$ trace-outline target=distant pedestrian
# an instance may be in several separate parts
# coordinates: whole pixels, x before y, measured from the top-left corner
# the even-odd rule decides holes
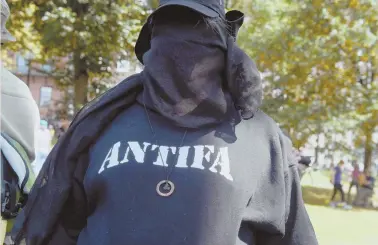
[[[350,197],[351,191],[353,187],[356,187],[356,193],[357,193],[359,186],[359,179],[361,172],[360,174],[360,170],[356,160],[353,160],[352,165],[353,163],[353,169],[354,167],[351,178],[352,177],[349,188],[348,193],[348,203],[350,203],[351,199]]]
[[[342,159],[334,169],[334,172],[333,177],[331,180],[334,186],[333,194],[331,200],[331,206],[336,206],[336,204],[334,201],[337,192],[340,192],[341,198],[342,203],[345,204],[345,197],[344,192],[342,186],[342,177],[344,165],[344,161]]]
[[[59,140],[60,137],[64,135],[63,134],[65,133],[65,130],[63,126],[60,126],[56,133],[56,138]]]
[[[357,195],[354,202],[354,205],[359,206],[365,207],[369,207],[371,197],[372,197],[374,193],[375,179],[372,175],[371,171],[366,171],[366,173],[362,173],[360,179],[360,187],[358,190]]]
[[[33,164],[33,168],[36,175],[38,175],[38,174],[44,163],[51,149],[51,145],[52,139],[51,131],[48,129],[48,125],[47,121],[43,120],[40,120],[40,126],[37,132],[36,150],[37,152],[36,160]]]

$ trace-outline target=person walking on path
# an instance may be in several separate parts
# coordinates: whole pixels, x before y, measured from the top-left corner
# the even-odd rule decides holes
[[[344,206],[345,202],[345,197],[342,185],[342,179],[344,167],[344,162],[342,159],[334,169],[333,179],[332,177],[331,182],[334,186],[333,193],[331,199],[331,206],[335,208],[336,204],[334,201],[335,198],[337,193],[339,192],[341,197],[341,201]]]
[[[292,144],[273,120],[259,109],[262,102],[262,87],[261,78],[255,64],[235,43],[236,35],[245,15],[238,11],[231,11],[226,14],[223,0],[161,0],[159,8],[153,12],[142,29],[135,48],[136,56],[144,65],[144,71],[128,78],[83,108],[52,150],[40,173],[27,205],[15,225],[13,236],[16,243],[25,240],[27,245],[125,245],[297,245],[318,245],[317,240],[303,201],[296,160],[292,153]]]
[[[353,187],[356,187],[356,193],[358,192],[359,184],[359,178],[361,173],[358,165],[356,160],[353,160],[352,164],[353,166],[353,170],[351,176],[351,180],[348,192],[348,204],[352,203],[351,202],[351,191]]]

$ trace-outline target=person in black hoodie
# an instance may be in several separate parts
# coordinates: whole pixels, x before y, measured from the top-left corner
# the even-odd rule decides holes
[[[235,38],[244,16],[236,10],[225,14],[222,0],[161,1],[159,7],[149,18],[142,30],[136,46],[137,57],[144,65],[144,71],[127,79],[84,107],[54,148],[43,167],[29,198],[28,203],[19,216],[12,235],[16,243],[24,241],[29,245],[64,245],[68,244],[89,245],[138,245],[142,244],[155,245],[169,244],[176,245],[316,245],[317,241],[303,202],[295,158],[292,154],[291,143],[274,121],[258,109],[262,100],[261,79],[255,65],[244,52],[235,45]]]

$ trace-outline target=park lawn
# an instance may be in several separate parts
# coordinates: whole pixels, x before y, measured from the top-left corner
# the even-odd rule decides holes
[[[333,208],[329,207],[329,200],[332,193],[332,186],[329,181],[329,178],[322,173],[318,172],[313,172],[311,176],[308,175],[303,177],[302,186],[303,198],[306,204],[307,209],[319,241],[319,245],[378,245],[378,211],[376,210],[358,209],[346,210],[339,208]],[[377,198],[378,194],[374,196]]]
[[[314,227],[320,245],[378,245],[378,234],[377,230],[378,226],[378,211],[370,210],[354,210],[348,211],[340,209],[335,209],[323,206],[306,205],[307,210]]]

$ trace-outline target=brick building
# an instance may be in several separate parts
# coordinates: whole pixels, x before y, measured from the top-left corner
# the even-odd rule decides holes
[[[32,95],[36,102],[40,110],[41,118],[44,119],[48,119],[48,113],[55,110],[55,106],[58,102],[63,100],[65,95],[64,91],[59,90],[56,86],[52,78],[42,73],[40,73],[32,69],[29,70],[28,62],[26,58],[18,53],[10,54],[8,57],[9,63],[7,66],[13,73],[27,84],[31,91]],[[38,68],[47,72],[51,70],[51,66],[47,65],[43,65],[38,67]]]
[[[52,78],[40,72],[38,72],[34,69],[29,69],[28,62],[25,57],[17,53],[13,53],[8,56],[10,63],[7,67],[17,76],[28,85],[34,98],[40,109],[41,118],[50,121],[55,117],[60,102],[64,102],[65,98],[67,92],[73,92],[71,91],[63,91],[58,88]],[[131,74],[140,70],[140,66],[131,66],[127,60],[122,62],[118,62],[114,72],[115,80],[120,81]],[[51,71],[52,67],[48,65],[41,65],[36,68],[48,72]],[[62,66],[65,61],[66,60],[62,60]],[[36,67],[36,65],[32,66]]]

